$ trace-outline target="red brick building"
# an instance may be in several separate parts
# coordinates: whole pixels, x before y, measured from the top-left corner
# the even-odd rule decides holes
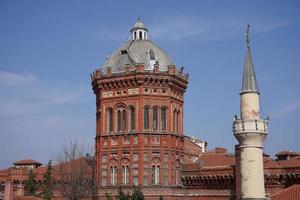
[[[225,148],[216,148],[212,151],[205,151],[206,143],[184,135],[184,94],[188,84],[189,75],[181,69],[177,69],[165,52],[148,39],[148,30],[139,18],[131,30],[131,39],[114,52],[106,61],[102,69],[97,69],[91,75],[92,86],[96,97],[96,135],[95,142],[96,150],[98,190],[99,199],[103,199],[105,193],[116,194],[120,187],[126,192],[131,192],[134,186],[139,186],[147,199],[159,199],[160,195],[167,199],[235,199],[239,197],[239,166],[238,162],[239,156],[239,151],[229,154]],[[294,152],[284,151],[276,154],[277,160],[264,154],[264,163],[265,185],[268,196],[274,199],[297,199],[299,194],[300,174],[300,155]],[[23,195],[23,184],[27,177],[29,168],[33,169],[39,181],[43,181],[43,174],[47,168],[32,160],[28,162],[16,162],[14,167],[0,171],[1,192],[16,197]],[[56,193],[56,197],[58,200],[60,195]]]

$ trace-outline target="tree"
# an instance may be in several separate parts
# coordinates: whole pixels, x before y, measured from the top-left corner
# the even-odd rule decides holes
[[[105,199],[108,200],[113,200],[112,196],[108,193],[106,191],[105,195]]]
[[[125,194],[120,187],[118,194],[116,198],[118,200],[130,200],[131,198],[129,194]]]
[[[58,187],[64,199],[71,200],[75,200],[86,199],[92,196],[92,189],[91,184],[92,186],[91,166],[87,162],[85,158],[85,148],[76,141],[69,140],[69,144],[65,145],[61,154],[58,159],[58,163],[56,171],[57,177],[59,181]]]
[[[134,189],[134,191],[131,197],[131,200],[144,200],[144,196],[141,190],[139,189],[141,188],[138,188]]]
[[[30,196],[30,195],[35,196],[36,196],[38,186],[38,182],[36,180],[36,176],[34,172],[33,172],[31,168],[29,171],[28,178],[25,182],[24,185],[25,191],[25,195]]]
[[[43,177],[44,179],[43,186],[43,190],[42,195],[45,200],[51,200],[53,196],[53,192],[52,192],[54,185],[54,180],[52,176],[51,177],[52,169],[51,161],[52,163],[51,159],[48,163],[47,167],[47,171],[45,173]]]
[[[98,200],[98,192],[97,181],[96,176],[97,178],[96,165],[96,160],[95,156],[90,156],[90,154],[86,153],[86,158],[85,156],[86,161],[90,167],[91,169],[91,194],[92,200]]]

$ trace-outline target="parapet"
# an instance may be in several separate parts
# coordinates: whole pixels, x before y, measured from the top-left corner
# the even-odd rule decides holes
[[[188,82],[189,76],[189,74],[183,72],[183,68],[182,66],[179,70],[173,65],[169,65],[167,71],[160,71],[159,68],[159,64],[155,64],[153,69],[151,70],[146,70],[145,68],[145,64],[143,63],[139,63],[134,66],[127,65],[126,64],[124,68],[125,70],[121,72],[113,73],[111,67],[107,67],[105,71],[104,70],[100,68],[95,70],[94,72],[90,74],[91,80],[92,82],[98,79],[106,78],[110,77],[121,76],[131,75],[143,73],[146,74],[164,75],[171,76],[176,76]]]

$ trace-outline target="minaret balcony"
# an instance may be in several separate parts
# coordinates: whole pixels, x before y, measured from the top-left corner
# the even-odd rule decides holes
[[[237,119],[233,122],[233,133],[235,134],[252,133],[263,133],[267,134],[268,130],[268,122],[270,122],[266,119],[251,119],[247,120]]]

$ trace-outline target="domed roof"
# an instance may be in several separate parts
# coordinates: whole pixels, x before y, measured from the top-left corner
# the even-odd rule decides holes
[[[153,70],[156,63],[159,65],[159,71],[167,71],[169,65],[173,65],[173,63],[166,53],[161,49],[155,45],[152,41],[148,40],[147,37],[136,37],[134,33],[133,36],[130,41],[129,41],[124,44],[118,49],[109,57],[107,59],[102,69],[103,73],[106,73],[109,66],[112,70],[112,74],[113,73],[125,72],[125,65],[133,66],[137,64],[145,64],[145,70]],[[132,30],[135,30],[135,26],[138,29],[142,29],[147,30],[139,18]]]

